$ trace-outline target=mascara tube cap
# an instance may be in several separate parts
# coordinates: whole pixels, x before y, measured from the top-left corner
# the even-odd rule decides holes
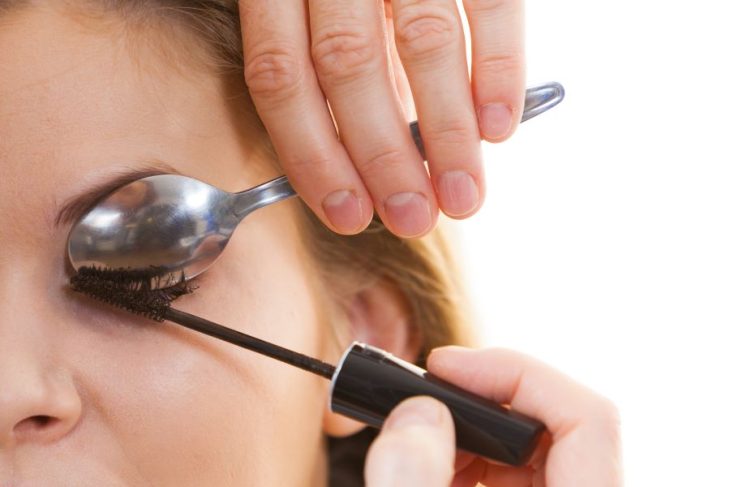
[[[398,358],[380,349],[355,341],[341,359],[332,378],[330,393],[330,407],[332,411],[363,422],[380,429],[389,412],[402,401],[412,396],[425,395],[431,396],[444,403],[450,411],[454,421],[457,448],[511,465],[524,465],[530,458],[545,427],[541,422],[502,406],[495,402],[476,395],[438,378],[421,368]]]

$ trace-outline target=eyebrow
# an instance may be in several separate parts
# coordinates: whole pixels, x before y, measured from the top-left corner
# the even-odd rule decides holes
[[[163,174],[182,174],[164,161],[154,160],[145,162],[137,166],[129,167],[114,171],[111,176],[101,182],[94,185],[71,197],[61,204],[54,220],[55,227],[74,223],[94,207],[112,191],[132,182],[146,177]]]

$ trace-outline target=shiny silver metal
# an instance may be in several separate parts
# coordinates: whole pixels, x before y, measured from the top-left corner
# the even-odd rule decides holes
[[[555,82],[551,82],[530,88],[526,91],[525,105],[521,122],[524,122],[552,108],[563,100],[565,93],[563,86],[559,83]]]
[[[550,82],[526,89],[525,103],[521,123],[526,121],[552,108],[558,104],[563,100],[565,93],[563,86],[557,82]],[[426,159],[425,151],[417,120],[410,123],[411,134],[422,157]]]
[[[296,195],[287,178],[283,176],[238,193],[229,193],[195,179],[178,175],[158,175],[140,179],[115,190],[79,220],[71,230],[68,241],[68,256],[74,269],[91,266],[105,268],[158,269],[162,284],[169,285],[179,281],[183,275],[187,278],[195,277],[210,267],[221,254],[238,224],[254,210]],[[527,90],[524,121],[554,106],[561,101],[565,92],[557,82]],[[411,127],[417,144],[423,150],[415,121]]]
[[[68,256],[74,269],[85,267],[148,269],[152,267],[159,268],[160,281],[169,285],[179,281],[184,272],[185,278],[191,278],[205,271],[220,255],[240,221],[253,211],[296,194],[286,177],[280,177],[239,193],[229,193],[193,178],[168,174],[142,178],[116,190],[98,204],[75,224],[69,235]]]

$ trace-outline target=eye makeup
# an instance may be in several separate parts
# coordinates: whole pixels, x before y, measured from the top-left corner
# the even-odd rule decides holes
[[[172,301],[194,290],[184,278],[178,282],[160,282],[160,270],[103,269],[92,267],[81,267],[70,280],[72,290],[159,322],[170,321],[199,332],[270,357],[330,380],[330,406],[331,410],[380,429],[391,410],[406,398],[419,395],[429,395],[444,403],[451,412],[455,427],[457,446],[464,450],[512,465],[524,465],[530,458],[546,428],[541,422],[492,401],[473,394],[434,376],[427,371],[374,347],[355,341],[344,354],[336,366],[171,307]]]

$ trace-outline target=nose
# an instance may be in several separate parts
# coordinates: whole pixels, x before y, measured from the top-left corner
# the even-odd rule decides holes
[[[79,396],[75,393],[73,384],[51,373],[43,373],[33,364],[15,362],[9,364],[4,356],[0,370],[0,451],[19,443],[34,441],[47,443],[62,437],[74,427],[80,415],[81,405]]]
[[[30,442],[51,442],[64,436],[72,429],[79,419],[81,411],[81,403],[80,398],[70,377],[53,369],[37,359],[31,351],[24,348],[14,350],[4,342],[0,347],[0,451],[19,443]]]
[[[25,311],[21,313],[15,312],[7,306],[6,296],[0,295],[0,453],[18,444],[31,442],[48,443],[63,437],[76,425],[81,415],[81,399],[70,372],[62,366],[52,346],[52,340],[45,334],[54,322],[40,316],[42,306],[28,306],[29,303],[14,303]]]

